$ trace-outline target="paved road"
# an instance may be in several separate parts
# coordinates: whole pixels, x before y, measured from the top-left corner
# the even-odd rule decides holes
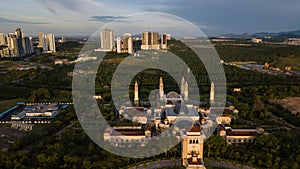
[[[181,159],[177,159],[175,160],[165,160],[150,162],[143,164],[136,166],[129,169],[154,169],[166,167],[172,167],[181,166]],[[247,169],[255,169],[255,168],[239,164],[234,164],[230,162],[220,161],[204,161],[205,165],[206,166],[217,167],[221,167],[231,169],[242,169],[240,168]]]
[[[218,161],[207,161],[206,163],[205,161],[205,166],[218,167],[220,167],[230,169],[255,169],[255,168],[239,164],[234,164],[230,162]]]
[[[272,118],[277,122],[284,125],[297,130],[300,131],[300,127],[297,127],[289,123],[283,119],[278,117],[271,113],[270,115],[271,117]]]
[[[62,133],[63,133],[65,129],[70,127],[73,125],[71,124],[67,124],[65,125],[58,130],[48,134],[50,135],[48,136],[52,136],[56,135],[60,138]],[[32,142],[28,144],[19,150],[28,150],[32,145],[33,144],[40,139],[36,139],[38,140],[35,140],[35,142]]]
[[[72,123],[68,125],[69,126],[64,127],[60,130],[58,131],[54,134],[52,135],[58,136],[59,139],[61,139],[61,137],[62,133],[66,130],[64,129],[70,128],[74,125]]]
[[[170,167],[181,166],[181,160],[177,159],[175,160],[165,160],[150,162],[143,164],[141,164],[137,166],[136,166],[129,169],[154,169],[166,167]]]

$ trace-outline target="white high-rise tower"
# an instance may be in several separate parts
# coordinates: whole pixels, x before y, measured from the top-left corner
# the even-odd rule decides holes
[[[43,52],[48,53],[55,53],[56,51],[55,39],[55,35],[53,34],[42,34],[41,37],[41,42],[43,50]]]
[[[133,41],[132,37],[128,37],[128,52],[129,54],[133,54],[134,53],[133,48]]]
[[[55,40],[55,38],[54,34],[48,34],[49,47],[49,51],[53,51],[51,52],[54,53],[56,52]]]
[[[101,49],[103,51],[112,51],[114,47],[114,35],[112,30],[104,29],[100,31],[100,35]]]

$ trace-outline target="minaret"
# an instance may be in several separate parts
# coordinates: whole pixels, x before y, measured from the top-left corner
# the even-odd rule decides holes
[[[159,90],[159,95],[160,101],[163,101],[164,97],[164,88],[163,81],[162,77],[160,77]]]
[[[188,86],[187,80],[184,85],[184,101],[187,102],[188,100],[188,96],[189,92],[188,89],[189,91]]]
[[[138,85],[137,81],[135,81],[135,85],[134,98],[134,106],[138,106],[139,102],[138,91]]]
[[[211,85],[210,96],[210,100],[211,102],[214,101],[214,84],[212,81]]]
[[[183,96],[184,92],[185,79],[186,78],[182,77],[181,82],[181,89],[180,87],[181,92],[181,96]]]

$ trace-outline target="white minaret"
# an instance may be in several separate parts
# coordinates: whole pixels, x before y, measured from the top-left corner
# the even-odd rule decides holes
[[[214,101],[214,83],[212,81],[211,85],[210,96],[210,101]]]
[[[138,85],[137,81],[135,81],[135,85],[134,98],[134,105],[137,106],[138,106],[139,101],[138,92]]]
[[[186,78],[182,77],[181,82],[181,90],[180,88],[181,92],[181,96],[183,96],[184,92],[185,79]]]
[[[184,85],[184,101],[187,102],[188,100],[188,96],[189,92],[188,89],[189,91],[188,86],[187,80]]]
[[[161,102],[164,98],[164,90],[163,81],[162,77],[160,77],[159,90],[159,96]]]

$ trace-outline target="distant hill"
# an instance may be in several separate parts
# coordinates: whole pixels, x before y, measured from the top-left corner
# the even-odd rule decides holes
[[[300,37],[300,30],[295,30],[297,31],[289,31],[274,33],[265,32],[253,33],[246,33],[238,35],[239,34],[225,34],[220,36],[220,37],[233,38],[260,38],[269,37],[279,39],[296,38]]]

